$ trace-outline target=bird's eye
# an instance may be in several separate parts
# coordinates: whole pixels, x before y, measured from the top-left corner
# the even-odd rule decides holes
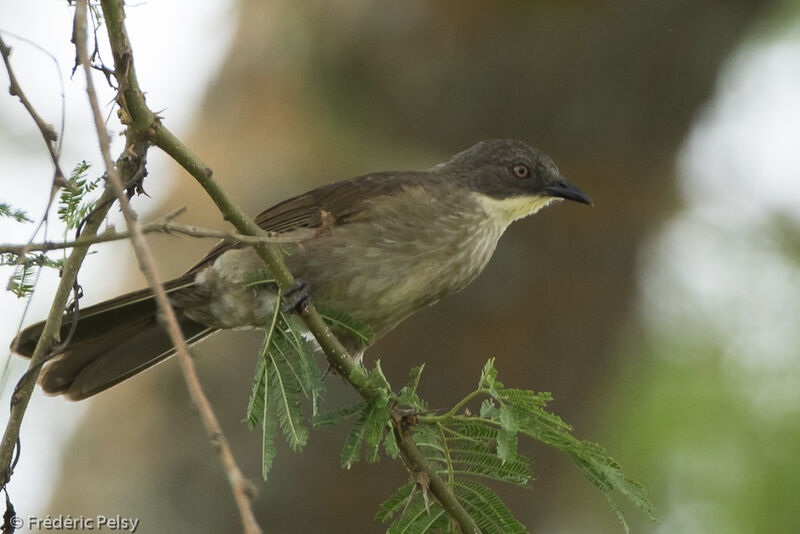
[[[530,171],[529,167],[523,164],[518,164],[513,167],[513,171],[516,177],[521,178],[526,178],[530,175]]]

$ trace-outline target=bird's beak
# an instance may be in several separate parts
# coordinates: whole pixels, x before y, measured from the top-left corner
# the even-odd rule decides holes
[[[545,192],[548,196],[576,201],[582,203],[592,206],[594,204],[591,198],[585,193],[562,178],[553,184],[546,187]]]

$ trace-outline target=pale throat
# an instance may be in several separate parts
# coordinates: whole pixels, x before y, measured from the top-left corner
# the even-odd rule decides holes
[[[541,209],[560,199],[552,197],[510,197],[503,199],[496,199],[480,193],[473,193],[479,204],[484,210],[496,223],[504,228],[516,220],[536,213]]]

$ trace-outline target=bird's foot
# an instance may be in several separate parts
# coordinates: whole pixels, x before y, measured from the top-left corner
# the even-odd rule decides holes
[[[295,311],[303,315],[307,314],[307,310],[311,296],[311,286],[307,281],[301,278],[296,278],[294,285],[283,294],[283,298],[284,302],[282,308],[282,312],[288,312]]]

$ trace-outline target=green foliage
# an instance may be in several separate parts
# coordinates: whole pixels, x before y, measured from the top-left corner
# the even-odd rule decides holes
[[[505,387],[498,379],[493,360],[489,360],[483,369],[477,388],[443,416],[416,415],[413,439],[431,465],[484,533],[522,533],[526,530],[511,514],[502,501],[484,482],[502,482],[528,488],[532,479],[531,462],[517,451],[518,435],[529,436],[569,454],[591,482],[604,492],[627,533],[626,521],[609,494],[616,489],[652,518],[653,509],[642,487],[623,476],[618,464],[597,444],[576,439],[571,433],[572,428],[558,417],[544,409],[552,397],[548,394]],[[381,521],[393,521],[387,532],[454,532],[454,527],[436,500],[427,498],[427,487],[412,480],[382,504],[376,518]],[[413,370],[410,384],[395,397],[398,407],[406,403],[416,409],[423,404],[415,392],[421,368]],[[485,397],[478,415],[458,414],[467,402],[479,396]]]
[[[266,480],[276,454],[275,441],[278,425],[289,445],[296,452],[306,445],[308,438],[308,428],[301,401],[304,397],[315,401],[322,391],[322,385],[317,365],[313,355],[302,338],[302,332],[294,317],[284,314],[280,307],[280,299],[276,299],[275,310],[267,329],[257,365],[247,412],[247,420],[251,429],[262,424],[262,474]]]
[[[275,280],[271,277],[267,271],[260,269],[247,274],[245,287],[259,289],[270,289],[277,292],[278,290]]]
[[[38,271],[35,262],[26,257],[21,263],[17,264],[7,284],[7,289],[19,298],[23,298],[33,291],[35,279]]]
[[[312,425],[316,428],[334,425],[356,414],[361,412],[364,403],[362,402],[349,407],[326,412],[316,413],[312,418]]]
[[[412,368],[409,374],[409,378],[407,384],[400,391],[396,398],[396,403],[401,406],[406,406],[412,409],[422,412],[427,410],[427,404],[418,396],[417,391],[422,371],[424,370],[424,365]]]
[[[550,394],[536,394],[532,392],[504,387],[497,379],[497,372],[491,359],[485,366],[479,386],[490,394],[491,398],[485,408],[481,409],[481,416],[501,428],[498,437],[498,452],[512,449],[516,451],[516,439],[512,442],[510,436],[522,433],[567,453],[583,472],[589,481],[605,493],[627,532],[627,525],[624,518],[610,496],[612,490],[617,489],[627,498],[650,517],[654,519],[654,509],[642,487],[628,478],[622,473],[620,465],[598,444],[577,439],[571,434],[572,428],[557,416],[545,410],[545,404],[551,400]]]
[[[29,253],[22,257],[16,254],[10,253],[0,254],[0,265],[9,265],[15,267],[6,288],[19,298],[25,297],[33,290],[39,267],[48,267],[60,269],[64,259],[54,260],[44,254],[36,253]]]
[[[374,334],[369,326],[365,323],[337,310],[331,308],[323,304],[317,303],[315,307],[327,324],[331,330],[337,337],[344,336],[352,338],[358,341],[362,346],[368,346]]]
[[[383,436],[388,410],[388,396],[369,403],[364,402],[348,408],[324,413],[317,413],[317,404],[323,388],[316,360],[303,337],[303,328],[296,317],[282,312],[280,294],[273,280],[263,272],[255,272],[246,285],[255,290],[278,291],[275,309],[267,328],[257,364],[246,419],[251,429],[261,425],[263,434],[262,449],[262,474],[266,480],[276,453],[275,443],[278,426],[291,449],[297,451],[306,445],[309,433],[308,418],[303,411],[303,399],[311,401],[312,407],[311,423],[316,427],[331,425],[358,413],[360,425],[354,430],[349,454],[357,460],[365,441],[369,461],[377,461],[377,451]],[[371,332],[360,327],[360,323],[339,312],[328,311],[327,317],[334,319],[339,326],[364,339],[369,339]],[[389,386],[378,366],[367,378],[378,387]]]
[[[78,225],[95,207],[97,201],[87,199],[87,195],[96,189],[102,180],[102,176],[90,181],[86,177],[91,165],[85,161],[81,161],[71,171],[69,179],[70,187],[62,189],[59,200],[58,214],[59,218],[66,226],[67,230],[76,229]]]
[[[6,217],[11,218],[18,222],[34,222],[28,216],[26,212],[23,210],[15,208],[9,204],[0,201],[0,217]]]
[[[371,463],[378,462],[381,443],[384,439],[384,432],[391,432],[390,416],[393,405],[389,394],[391,390],[378,361],[374,369],[370,370],[367,375],[367,380],[378,393],[372,398],[360,404],[360,415],[345,443],[341,457],[342,466],[348,468],[360,458],[362,446],[364,446],[366,460]],[[385,446],[391,446],[385,442]]]
[[[552,399],[549,394],[504,387],[491,358],[483,369],[476,389],[443,415],[429,415],[427,406],[417,392],[423,367],[412,368],[406,385],[394,394],[378,360],[372,369],[356,368],[349,378],[362,390],[374,392],[369,398],[351,406],[326,412],[317,412],[315,401],[311,422],[314,427],[328,426],[356,417],[341,453],[342,467],[349,468],[362,457],[368,462],[378,462],[381,450],[394,459],[401,453],[397,439],[407,440],[409,434],[431,468],[444,483],[485,534],[525,533],[525,527],[515,519],[502,501],[487,484],[506,483],[529,489],[532,478],[531,461],[517,451],[519,436],[527,436],[563,451],[571,457],[589,480],[604,493],[627,532],[625,519],[610,495],[615,488],[652,518],[653,509],[642,488],[624,476],[619,465],[599,445],[574,438],[570,425],[545,409]],[[279,298],[267,329],[256,371],[246,418],[251,428],[261,425],[263,432],[262,471],[266,479],[275,456],[275,442],[279,427],[288,444],[296,452],[307,443],[309,431],[301,400],[316,401],[322,389],[316,362],[302,338],[302,329],[296,318],[281,311]],[[376,519],[390,523],[387,533],[456,532],[456,526],[437,500],[429,497],[429,476],[425,472],[412,475],[412,479],[381,505]],[[368,340],[371,332],[357,321],[340,312],[324,310],[324,316],[331,326],[357,339]],[[260,273],[247,286],[277,292],[274,281]],[[476,415],[465,410],[467,403],[479,397],[484,398]]]
[[[72,170],[69,180],[70,186],[61,190],[59,201],[58,214],[59,218],[66,226],[65,232],[77,228],[78,224],[94,209],[96,201],[88,199],[89,194],[97,188],[101,181],[102,177],[90,181],[85,177],[90,166],[87,162],[83,161]],[[45,254],[30,252],[22,256],[11,254],[1,254],[0,259],[0,265],[14,265],[15,269],[8,282],[7,289],[20,298],[30,294],[33,290],[38,271],[42,267],[61,268],[64,258],[55,260]],[[0,203],[0,217],[9,217],[21,222],[32,222],[24,211],[16,209],[5,203]]]

